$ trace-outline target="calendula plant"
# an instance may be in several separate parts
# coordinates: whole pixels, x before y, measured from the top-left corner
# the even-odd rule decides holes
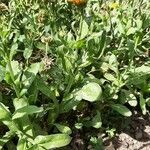
[[[115,112],[126,117],[130,117],[135,107],[139,107],[143,114],[148,113],[148,108],[150,104],[149,94],[150,90],[150,62],[149,58],[150,18],[150,3],[145,0],[112,1],[94,0],[69,0],[54,0],[36,0],[32,1],[28,0],[10,0],[6,1],[1,1],[0,6],[0,101],[0,128],[3,128],[0,141],[0,149],[34,150],[53,149],[66,146],[70,143],[75,131],[85,128],[96,129],[105,128],[102,123],[106,121],[107,115]],[[95,148],[102,146],[101,140],[92,135],[87,139]]]

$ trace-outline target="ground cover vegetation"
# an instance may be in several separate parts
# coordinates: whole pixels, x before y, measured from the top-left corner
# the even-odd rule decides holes
[[[86,145],[91,145],[93,149],[102,149],[102,141],[97,134],[106,133],[110,138],[114,136],[115,130],[112,125],[117,121],[121,121],[128,117],[132,116],[136,110],[144,115],[149,114],[150,100],[150,13],[150,4],[149,0],[120,0],[116,1],[96,0],[15,0],[0,0],[0,149],[17,150],[71,149],[74,139],[78,138],[79,133],[82,133],[85,138]]]

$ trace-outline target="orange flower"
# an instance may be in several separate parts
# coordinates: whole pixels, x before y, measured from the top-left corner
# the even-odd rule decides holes
[[[82,6],[86,5],[87,1],[88,0],[66,0],[70,3],[72,3],[78,6]]]

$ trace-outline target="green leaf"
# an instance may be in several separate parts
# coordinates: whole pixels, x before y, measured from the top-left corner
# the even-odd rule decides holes
[[[75,128],[78,129],[82,129],[83,125],[83,123],[75,123]]]
[[[133,92],[128,91],[123,89],[121,92],[121,96],[120,97],[121,101],[123,104],[127,102],[132,106],[134,107],[137,106],[137,100],[134,94],[131,93]]]
[[[46,83],[43,82],[45,81],[41,80],[43,79],[38,76],[37,77],[37,87],[39,91],[40,91],[45,95],[52,99],[52,100],[56,100],[56,97],[54,93],[50,88],[47,84],[46,86]]]
[[[17,150],[26,150],[26,140],[24,139],[19,139],[17,146]]]
[[[35,43],[36,48],[40,49],[44,51],[45,51],[46,47],[46,45],[40,42],[36,42],[38,43]]]
[[[21,69],[18,61],[11,61],[12,70],[15,77],[16,77],[21,73]],[[9,72],[8,66],[7,65],[6,70]]]
[[[14,78],[15,79],[13,79],[16,85],[19,84],[20,80],[20,76],[22,72],[22,69],[18,61],[12,61],[10,62],[11,64],[11,68],[9,63],[7,63],[6,70],[5,79],[8,84],[12,84],[12,78],[10,72],[10,67],[12,70],[13,74]]]
[[[29,88],[36,77],[37,74],[40,68],[40,63],[35,63],[31,65],[24,73],[22,77],[23,88],[20,93],[21,96],[25,94]]]
[[[102,41],[98,42],[99,47],[98,58],[101,58],[105,50],[107,43],[106,44],[107,40],[107,36],[105,35],[107,35],[105,29],[102,33],[101,38],[101,40]]]
[[[11,114],[9,110],[4,104],[0,103],[0,120],[11,120]]]
[[[27,99],[23,98],[17,99],[19,98],[15,98],[13,101],[13,102],[15,109],[15,110],[19,109],[28,105]]]
[[[72,33],[70,32],[68,32],[67,37],[67,42],[69,43],[73,41],[74,39],[74,37]]]
[[[139,30],[142,28],[143,22],[142,20],[138,19],[136,21],[138,31]]]
[[[62,101],[61,105],[60,110],[61,113],[65,113],[68,112],[80,103],[80,101],[74,98],[66,101]]]
[[[6,72],[5,75],[4,79],[7,83],[11,85],[12,84],[12,80],[9,72]]]
[[[117,74],[118,72],[118,64],[119,64],[117,60],[117,58],[114,54],[111,54],[110,58],[109,56],[109,68]]]
[[[99,100],[100,100],[102,94],[102,90],[100,86],[98,86],[100,85],[94,82],[90,82],[92,83],[88,83],[87,85],[83,86],[82,90],[81,88],[81,93],[82,99],[92,102]]]
[[[52,135],[48,135],[44,136],[40,135],[36,137],[34,141],[35,141],[35,144],[39,144],[38,145],[45,148],[46,149],[50,149],[57,148],[65,146],[69,144],[71,140],[71,137],[67,134],[54,134]]]
[[[18,48],[18,44],[16,43],[14,43],[11,48],[10,53],[10,59],[12,60],[13,57],[16,52],[16,51]]]
[[[108,81],[112,81],[112,82],[117,80],[113,75],[109,73],[105,73],[104,76]]]
[[[70,72],[71,71],[73,67],[69,58],[65,57],[63,59],[65,66],[64,67],[66,71],[66,72]]]
[[[81,39],[85,38],[88,34],[89,31],[87,22],[84,20],[81,22],[81,32],[80,39]]]
[[[18,39],[20,42],[24,42],[25,38],[26,39],[25,35],[20,35]]]
[[[72,109],[76,107],[80,102],[82,99],[81,95],[81,91],[79,90],[75,91],[74,91],[66,96],[68,96],[69,97],[64,97],[62,103],[61,101],[60,109],[60,113],[64,113],[68,112]]]
[[[80,49],[85,47],[86,42],[85,39],[81,39],[81,40],[76,41],[72,43],[69,43],[70,48]]]
[[[117,58],[114,54],[111,54],[110,58],[109,56],[109,65],[113,65],[117,66],[118,64]]]
[[[110,106],[113,108],[111,109],[113,109],[124,116],[128,117],[132,115],[132,113],[128,108],[123,105],[119,104],[114,104]]]
[[[126,35],[127,33],[127,37],[128,36],[135,33],[137,29],[132,27],[130,27],[127,32]]]
[[[38,89],[37,84],[38,80],[37,82],[36,78],[30,87],[28,91],[29,99],[28,97],[29,104],[35,104],[37,100],[39,90]]]
[[[137,100],[136,97],[132,94],[130,94],[129,97],[131,98],[128,102],[130,105],[134,107],[137,106],[138,102],[137,104]]]
[[[72,133],[71,129],[67,126],[59,124],[54,123],[56,124],[54,124],[60,132],[66,134],[70,135]]]
[[[29,59],[31,57],[32,53],[33,50],[30,48],[25,48],[23,55],[25,59]]]
[[[138,67],[132,70],[133,73],[137,73],[150,74],[150,66],[141,65],[143,66],[139,67]]]
[[[17,119],[22,117],[26,115],[30,115],[35,113],[39,113],[43,111],[43,108],[35,107],[37,106],[29,105],[31,106],[26,106],[16,110],[13,115],[12,119]]]
[[[101,68],[102,72],[104,72],[104,73],[108,71],[109,69],[109,64],[105,62],[103,62],[100,68]]]
[[[58,116],[57,115],[57,111],[54,105],[53,108],[49,110],[47,120],[49,124],[53,124]]]
[[[92,125],[93,127],[98,129],[99,128],[102,126],[101,116],[99,111],[98,110],[96,116],[94,116],[94,118],[92,120]]]
[[[120,33],[121,34],[125,34],[125,29],[123,24],[119,19],[117,23],[118,28],[117,28]]]
[[[147,98],[146,101],[147,104],[150,108],[150,98]]]
[[[103,142],[102,138],[98,137],[100,138],[95,137],[91,137],[90,139],[90,143],[93,147],[94,150],[104,150]]]
[[[143,97],[143,95],[141,95],[140,98],[140,105],[143,115],[146,115],[146,101]]]

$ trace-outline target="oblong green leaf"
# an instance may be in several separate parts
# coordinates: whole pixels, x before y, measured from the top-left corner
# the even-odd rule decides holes
[[[35,141],[35,144],[38,144],[40,146],[46,148],[44,149],[49,149],[62,147],[68,145],[70,143],[71,139],[71,137],[67,134],[54,134],[52,135],[48,135],[44,136],[40,135],[36,137],[34,141]]]
[[[12,119],[17,119],[22,117],[26,115],[30,115],[36,113],[42,112],[43,110],[43,108],[35,107],[37,106],[29,105],[31,106],[26,106],[16,110],[13,115]]]
[[[81,39],[85,38],[88,34],[89,31],[87,22],[84,20],[83,20],[81,24],[81,32],[80,39]]]
[[[71,129],[67,126],[59,124],[54,124],[61,133],[70,134],[72,133]]]
[[[111,109],[113,109],[124,116],[128,117],[132,115],[132,113],[128,108],[123,105],[119,104],[114,104],[110,106],[113,108]]]
[[[10,120],[11,118],[11,114],[8,108],[2,103],[0,103],[0,120]]]
[[[111,81],[115,81],[118,80],[114,77],[115,76],[109,73],[105,73],[104,76],[107,80]]]

